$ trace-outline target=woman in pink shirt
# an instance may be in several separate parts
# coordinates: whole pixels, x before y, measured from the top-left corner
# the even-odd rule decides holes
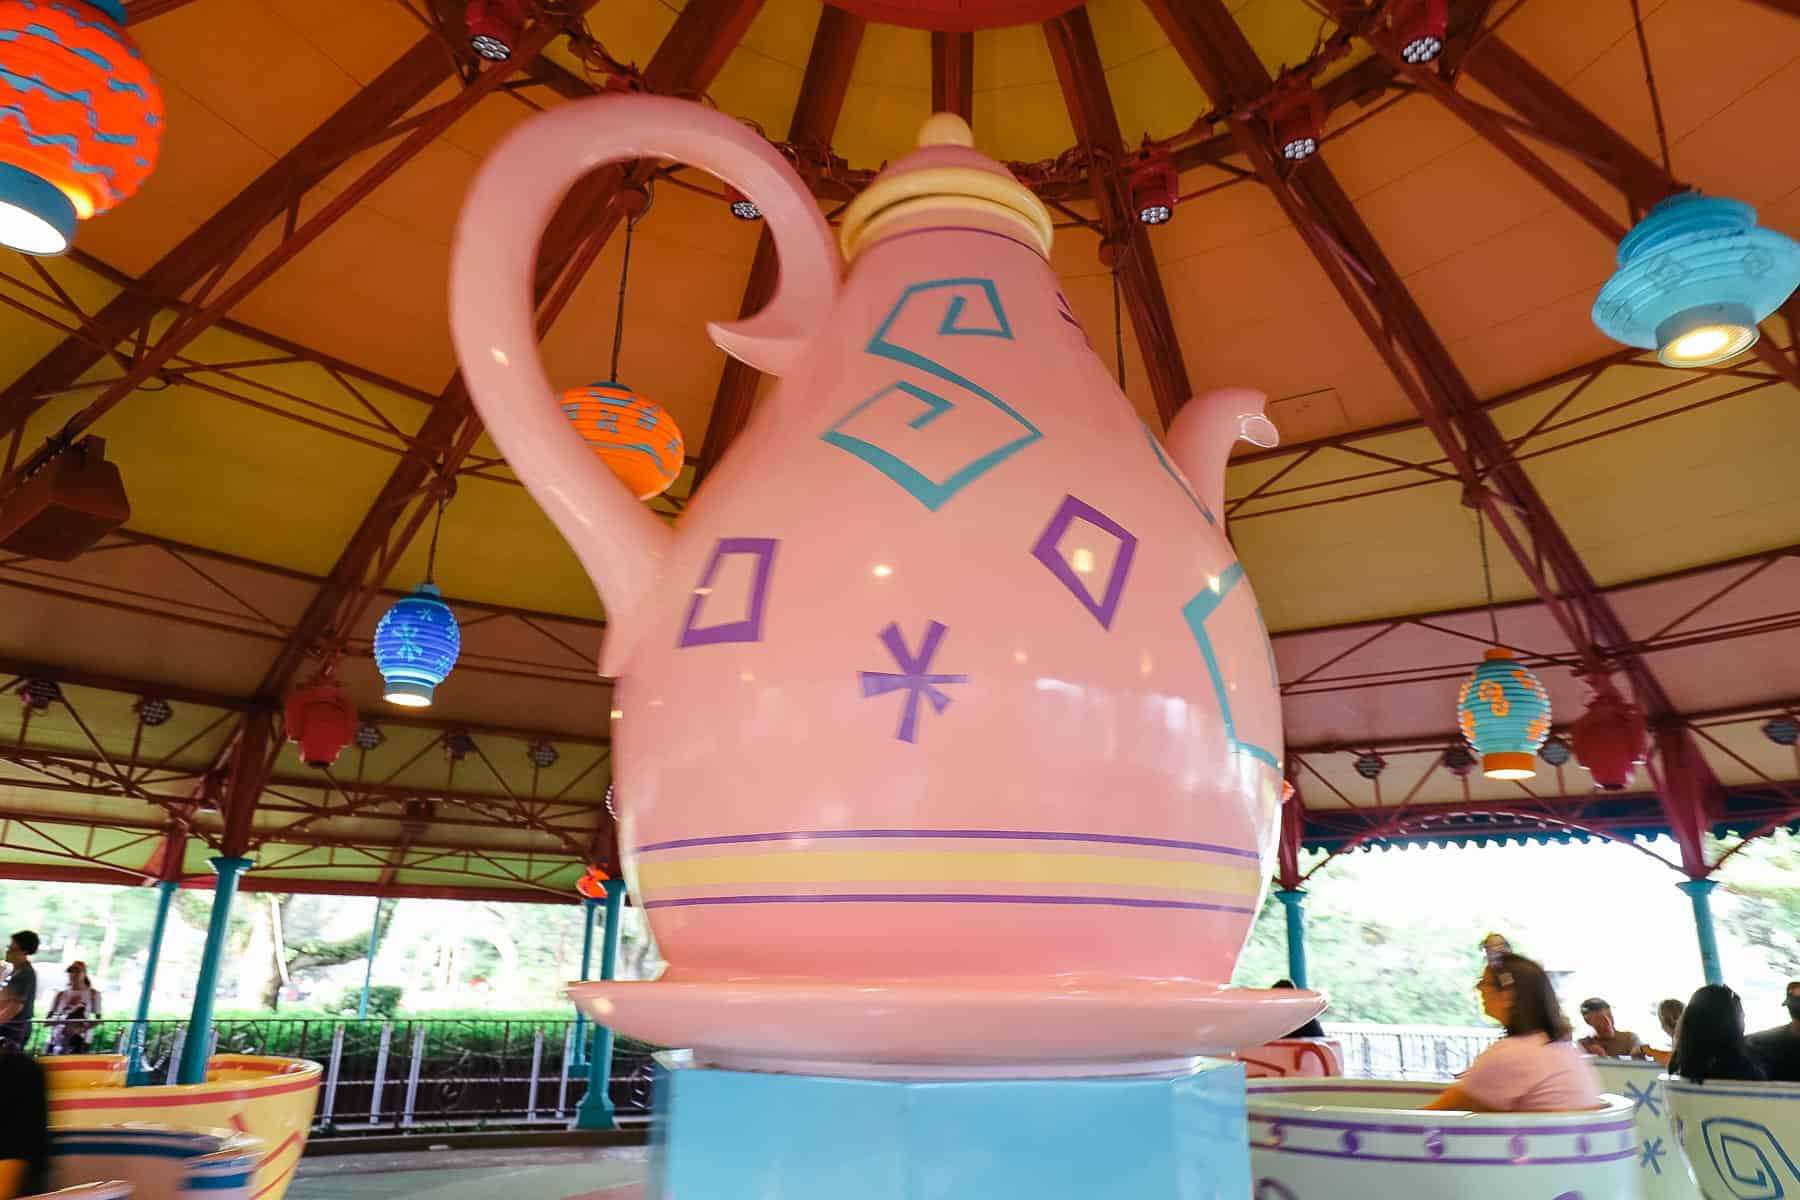
[[[1537,962],[1510,952],[1495,959],[1477,984],[1485,1014],[1502,1023],[1508,1035],[1480,1055],[1469,1070],[1425,1108],[1483,1112],[1572,1111],[1600,1108],[1602,1088],[1597,1073],[1573,1042],[1548,976]]]

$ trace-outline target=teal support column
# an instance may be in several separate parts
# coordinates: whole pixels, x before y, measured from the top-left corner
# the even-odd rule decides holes
[[[602,900],[595,898],[584,898],[583,903],[583,920],[584,926],[579,978],[584,981],[590,978],[592,952],[596,920],[601,910]],[[572,1057],[574,1065],[585,1066],[588,1060],[588,1050],[585,1014],[577,1008],[572,1043]]]
[[[585,1130],[616,1128],[614,1107],[609,1091],[614,1039],[613,1030],[596,1024],[592,1051],[590,1056],[588,1089],[576,1111],[575,1128]],[[605,899],[605,924],[601,959],[600,978],[607,981],[615,978],[617,956],[620,943],[622,907],[625,890],[622,880],[607,880]]]
[[[145,1060],[147,1025],[162,943],[173,898],[179,886],[177,882],[164,880],[157,883],[158,896],[157,907],[149,942],[142,986],[131,1037],[127,1080],[128,1086],[141,1086],[151,1082],[149,1065]]]
[[[1717,881],[1712,879],[1697,879],[1684,881],[1676,885],[1691,900],[1704,977],[1708,984],[1723,984],[1723,978],[1710,899],[1711,894],[1717,886]]]
[[[357,1012],[357,1020],[367,1020],[370,990],[384,899],[378,897],[366,951],[365,977],[362,986]]]
[[[1297,987],[1303,989],[1308,988],[1304,914],[1303,906],[1306,895],[1304,889],[1278,889],[1275,894],[1285,908],[1286,924],[1286,939],[1289,963],[1289,976]]]
[[[222,856],[209,860],[216,875],[214,899],[206,940],[196,982],[194,1000],[178,1067],[177,1082],[185,1085],[205,1082],[212,1032],[212,1018],[219,974],[228,938],[230,914],[241,873],[253,866],[253,860],[244,857]]]

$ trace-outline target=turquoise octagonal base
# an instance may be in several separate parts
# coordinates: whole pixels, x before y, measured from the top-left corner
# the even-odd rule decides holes
[[[1130,1197],[1134,1200],[1246,1200],[1250,1196],[1244,1073],[1241,1064],[1209,1061],[1177,1077],[926,1082],[765,1074],[704,1068],[668,1055],[659,1080],[651,1180],[646,1200],[708,1200],[749,1196],[762,1200],[1093,1200],[1097,1197]]]

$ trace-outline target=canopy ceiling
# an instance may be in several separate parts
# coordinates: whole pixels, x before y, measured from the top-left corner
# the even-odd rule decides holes
[[[1419,409],[1457,374],[1625,631],[1592,643],[1650,674],[1718,780],[1711,819],[1791,814],[1800,764],[1758,730],[1800,694],[1793,597],[1800,578],[1800,375],[1793,307],[1765,327],[1767,353],[1701,372],[1673,372],[1607,342],[1586,315],[1613,262],[1610,238],[1506,148],[1513,138],[1603,218],[1629,225],[1662,152],[1629,2],[1456,2],[1442,79],[1480,109],[1472,124],[1420,77],[1396,75],[1362,36],[1343,38],[1314,78],[1334,102],[1321,155],[1272,182],[1231,129],[1247,78],[1306,62],[1338,29],[1309,0],[1097,0],[1048,21],[945,35],[792,0],[603,0],[587,8],[585,36],[517,57],[497,87],[461,50],[452,0],[163,0],[133,27],[168,107],[163,161],[139,196],[81,227],[77,254],[52,261],[0,255],[0,398],[17,460],[101,396],[116,400],[95,427],[124,473],[134,512],[128,527],[73,564],[0,560],[0,671],[63,681],[69,702],[34,716],[0,778],[1,871],[112,879],[202,874],[208,846],[233,840],[218,802],[246,728],[332,643],[347,652],[340,674],[387,743],[324,782],[281,749],[248,836],[266,863],[261,885],[565,898],[578,860],[608,855],[607,685],[592,674],[604,614],[574,558],[461,407],[445,312],[447,259],[463,190],[495,142],[533,113],[604,87],[601,55],[653,89],[698,96],[792,147],[830,216],[879,165],[905,151],[934,103],[966,106],[979,145],[1032,180],[1059,205],[1053,265],[1090,342],[1111,361],[1116,288],[1101,243],[1121,243],[1123,369],[1131,402],[1160,429],[1172,380],[1263,388],[1285,445],[1238,457],[1228,479],[1230,529],[1276,636],[1296,781],[1309,812],[1369,810],[1313,840],[1400,833],[1408,810],[1533,807],[1568,822],[1592,813],[1575,767],[1522,786],[1460,780],[1432,764],[1452,738],[1455,685],[1487,636],[1483,579],[1467,481]],[[1766,226],[1800,233],[1800,19],[1780,0],[1642,0],[1674,177],[1755,204]],[[760,224],[733,219],[710,178],[668,169],[635,233],[621,375],[670,411],[686,435],[691,467],[658,509],[673,516],[765,384],[710,346],[700,318],[734,315],[754,285]],[[426,727],[388,719],[366,647],[387,596],[424,576],[431,464],[462,447],[435,573],[465,627],[465,658]],[[609,193],[569,227],[544,355],[555,380],[571,385],[605,373],[624,236]],[[1512,555],[1491,538],[1503,636],[1539,664],[1562,722],[1581,712],[1583,651]],[[1099,124],[1109,104],[1127,151],[1144,136],[1174,145],[1185,197],[1169,225],[1124,232],[1094,186],[1120,162]],[[1449,361],[1420,385],[1354,315],[1344,289],[1386,267],[1419,321],[1379,312],[1386,339],[1435,338]],[[113,386],[191,310],[233,301],[135,389]],[[1225,11],[1251,61],[1182,39]],[[142,731],[130,703],[140,693],[173,698],[179,720]],[[176,868],[149,853],[175,827],[200,833]],[[1328,177],[1371,242],[1348,240],[1329,205]],[[1374,746],[1392,761],[1378,791],[1351,766]],[[543,739],[562,755],[533,785],[525,748]],[[474,739],[451,772],[444,734]],[[1088,30],[1101,84],[1081,69]]]

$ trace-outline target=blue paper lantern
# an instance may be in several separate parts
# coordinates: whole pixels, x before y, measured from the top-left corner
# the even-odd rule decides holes
[[[451,674],[460,650],[460,631],[451,609],[445,604],[436,585],[422,582],[412,594],[397,601],[380,620],[374,636],[374,656],[385,683],[384,700],[405,707],[426,707],[432,703],[433,690]]]
[[[1686,193],[1664,200],[1630,231],[1617,248],[1618,269],[1596,298],[1591,317],[1600,330],[1623,344],[1655,349],[1661,362],[1673,367],[1698,367],[1719,363],[1751,348],[1760,336],[1756,325],[1775,311],[1800,284],[1800,244],[1778,232],[1758,227],[1754,208],[1739,201]]]
[[[1459,727],[1470,746],[1481,758],[1482,773],[1489,778],[1507,780],[1532,778],[1535,774],[1535,754],[1551,731],[1551,709],[1547,690],[1532,672],[1513,660],[1511,651],[1498,647],[1487,650],[1484,660],[1462,687],[1458,703]]]

